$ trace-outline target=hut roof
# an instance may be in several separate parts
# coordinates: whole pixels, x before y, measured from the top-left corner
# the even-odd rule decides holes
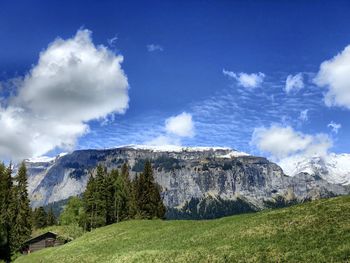
[[[58,236],[58,234],[50,231],[49,231],[47,232],[46,232],[42,234],[31,238],[25,241],[23,244],[26,244],[34,242],[43,238],[48,235],[52,235],[56,237]]]

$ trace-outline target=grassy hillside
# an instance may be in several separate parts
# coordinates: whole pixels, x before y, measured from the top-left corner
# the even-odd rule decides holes
[[[51,226],[39,229],[34,230],[32,234],[32,238],[33,237],[40,235],[49,231],[56,233],[60,236],[67,239],[75,239],[83,235],[83,229],[77,225],[66,225],[62,226]]]
[[[330,199],[312,202],[287,208],[250,214],[234,216],[208,221],[130,221],[104,227],[85,234],[74,241],[60,247],[46,249],[27,256],[20,257],[16,262],[20,263],[29,262],[136,262],[278,262],[343,262],[350,261],[350,197],[339,197]]]

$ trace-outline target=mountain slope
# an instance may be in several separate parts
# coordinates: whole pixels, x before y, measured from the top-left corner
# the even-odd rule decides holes
[[[323,156],[306,157],[298,156],[288,158],[281,163],[282,168],[283,168],[285,173],[291,176],[293,176],[303,172],[320,176],[320,177],[329,182],[335,184],[350,185],[350,154],[340,154],[330,153],[329,155]]]
[[[264,158],[252,156],[226,148],[180,147],[162,147],[129,146],[112,149],[100,150],[80,150],[60,157],[46,164],[42,162],[27,162],[29,177],[31,204],[35,206],[44,205],[80,194],[84,191],[89,175],[94,172],[94,168],[100,163],[109,169],[120,168],[123,163],[128,161],[131,171],[131,177],[142,171],[144,163],[147,159],[151,160],[154,170],[155,179],[161,185],[163,199],[168,211],[167,218],[189,218],[204,219],[230,215],[244,212],[260,210],[264,208],[274,206],[278,207],[308,200],[346,194],[350,192],[348,187],[332,184],[317,176],[301,173],[293,177],[286,176],[280,167]]]
[[[17,263],[46,262],[162,262],[346,262],[350,260],[350,196],[315,201],[282,209],[273,210],[250,214],[240,215],[207,221],[130,221],[112,225],[98,229],[86,234],[72,242],[60,247],[46,249],[18,259]]]

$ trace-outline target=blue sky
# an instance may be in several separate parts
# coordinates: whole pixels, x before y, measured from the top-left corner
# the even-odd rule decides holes
[[[7,108],[18,86],[9,84],[13,78],[23,78],[38,62],[40,52],[44,52],[57,37],[67,40],[74,37],[79,29],[91,30],[91,40],[94,45],[103,45],[111,52],[124,58],[121,67],[127,77],[129,103],[125,113],[100,118],[104,113],[100,113],[88,119],[80,120],[89,128],[74,134],[73,143],[68,144],[74,148],[104,148],[128,144],[142,144],[151,142],[158,138],[164,138],[160,142],[175,143],[184,145],[227,146],[246,152],[279,158],[285,157],[275,145],[264,145],[258,140],[264,140],[268,132],[275,131],[279,134],[288,134],[284,138],[291,138],[302,144],[299,148],[290,150],[286,155],[304,152],[311,146],[328,141],[327,151],[339,153],[350,151],[350,106],[346,103],[325,103],[325,95],[334,83],[313,81],[320,71],[320,65],[343,51],[350,43],[350,3],[346,1],[35,1],[1,1],[0,6],[0,72],[2,107]],[[180,135],[167,129],[166,120],[183,113],[191,117],[191,134]],[[246,87],[241,81],[239,73],[254,74],[261,79],[261,83],[253,83],[253,87]],[[299,73],[302,79],[302,87],[294,86],[288,94],[285,89],[287,76],[293,77]],[[51,143],[48,153],[53,154],[62,150],[62,143]],[[8,148],[4,147],[2,155],[11,158]],[[330,123],[342,126],[337,129],[329,127]],[[345,93],[350,91],[350,87],[344,87]],[[333,74],[327,70],[326,77]]]

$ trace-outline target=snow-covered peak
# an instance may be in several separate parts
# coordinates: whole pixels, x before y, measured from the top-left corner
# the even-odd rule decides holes
[[[248,156],[249,154],[242,152],[237,151],[232,149],[228,147],[206,147],[200,146],[190,147],[186,146],[170,145],[152,146],[154,145],[137,145],[133,144],[133,145],[120,146],[117,148],[127,148],[136,149],[147,150],[155,152],[191,152],[218,151],[226,151],[227,153],[223,155],[217,155],[217,157],[225,158],[229,158],[243,156]]]
[[[344,153],[340,154],[331,153],[325,156],[318,156],[308,157],[298,156],[290,157],[281,161],[279,164],[287,175],[293,176],[299,173],[304,172],[311,174],[316,174],[320,176],[324,179],[331,183],[346,185],[350,184],[350,154]]]
[[[162,145],[158,146],[150,145],[142,145],[130,144],[132,145],[119,146],[116,148],[130,148],[135,149],[148,150],[156,152],[173,152],[192,151],[207,151],[214,150],[212,151],[221,150],[231,150],[231,148],[225,147],[190,147],[175,145]]]
[[[61,153],[56,156],[52,157],[45,156],[35,157],[34,157],[26,159],[25,161],[29,163],[45,163],[52,162],[61,157],[69,153]]]

